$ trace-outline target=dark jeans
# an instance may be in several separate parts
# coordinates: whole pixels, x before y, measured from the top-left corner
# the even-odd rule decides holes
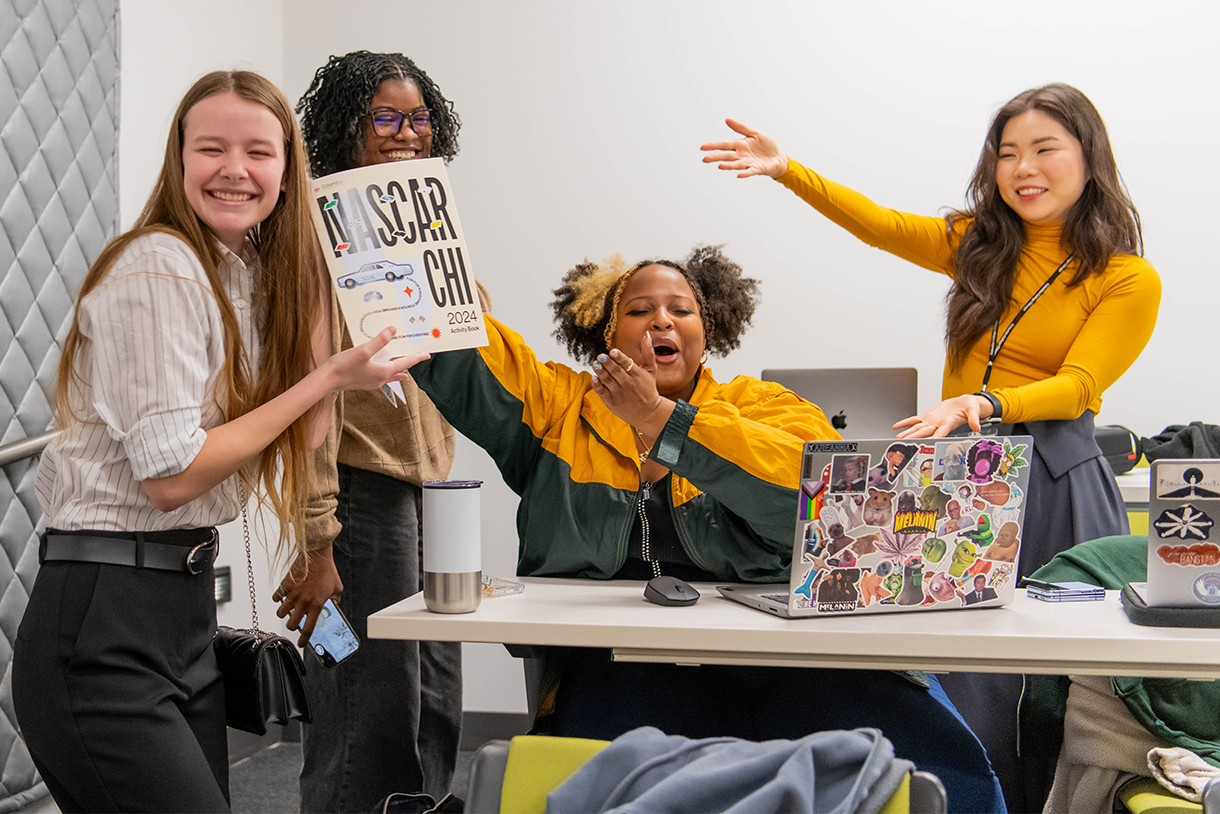
[[[946,787],[950,812],[1004,812],[1004,802],[983,748],[943,695],[922,688],[895,673],[884,671],[703,665],[699,667],[613,662],[606,650],[568,650],[556,699],[552,735],[610,740],[640,726],[653,726],[669,734],[698,738],[729,736],[750,740],[799,739],[817,731],[877,727],[893,743],[896,756],[914,761],[919,769],[935,773]]]
[[[421,590],[420,560],[422,513],[420,488],[404,481],[340,464],[337,518],[343,527],[333,547],[335,563],[344,585],[341,607],[361,641],[359,651],[344,663],[327,670],[311,657],[306,678],[314,721],[304,728],[304,760],[300,783],[302,812],[369,811],[390,793],[426,791],[438,799],[449,791],[460,741],[462,706],[460,644],[369,639],[366,634],[367,616]]]
[[[13,660],[13,700],[20,725],[33,760],[61,811],[68,812],[229,812],[224,690],[211,643],[217,626],[212,568],[199,575],[93,563],[49,562],[41,567],[18,633]]]

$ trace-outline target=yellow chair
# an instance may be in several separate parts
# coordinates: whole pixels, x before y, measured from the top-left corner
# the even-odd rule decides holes
[[[1116,793],[1116,800],[1124,806],[1122,810],[1134,814],[1218,814],[1220,810],[1220,778],[1214,779],[1208,783],[1204,790],[1202,803],[1196,803],[1175,795],[1151,777],[1138,777],[1128,781],[1121,786]]]
[[[466,811],[475,814],[540,814],[545,812],[547,794],[563,783],[594,755],[608,745],[608,741],[536,736],[517,736],[510,741],[496,740],[487,742],[477,751],[473,761],[466,799]],[[941,781],[931,773],[917,771],[905,777],[900,786],[880,810],[881,814],[905,814],[910,811],[943,814],[947,811],[947,799]]]

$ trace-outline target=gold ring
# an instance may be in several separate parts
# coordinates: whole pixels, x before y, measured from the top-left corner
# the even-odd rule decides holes
[[[634,360],[628,356],[629,366],[625,368],[625,372],[629,372],[633,369],[634,365]]]

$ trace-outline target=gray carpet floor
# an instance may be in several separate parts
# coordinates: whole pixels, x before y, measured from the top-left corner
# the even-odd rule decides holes
[[[233,814],[296,814],[300,808],[298,782],[302,758],[301,743],[279,742],[235,763],[230,768],[230,794]],[[457,796],[464,797],[474,752],[464,751],[459,753],[452,787]]]

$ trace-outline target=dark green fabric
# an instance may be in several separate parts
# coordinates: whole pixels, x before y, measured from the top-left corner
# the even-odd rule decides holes
[[[1189,749],[1213,765],[1220,767],[1220,681],[1196,681],[1184,679],[1115,676],[1111,679],[1116,695],[1122,699],[1136,720],[1165,746]],[[1034,574],[1035,578],[1046,581],[1082,581],[1112,590],[1120,589],[1128,582],[1146,580],[1148,537],[1130,535],[1103,538],[1081,544],[1059,554]],[[1047,732],[1058,731],[1059,737],[1054,748],[1057,755],[1066,703],[1067,681],[1063,676],[1031,676],[1025,705],[1022,710],[1022,733],[1039,733],[1043,738]],[[1050,729],[1057,719],[1057,729]]]

